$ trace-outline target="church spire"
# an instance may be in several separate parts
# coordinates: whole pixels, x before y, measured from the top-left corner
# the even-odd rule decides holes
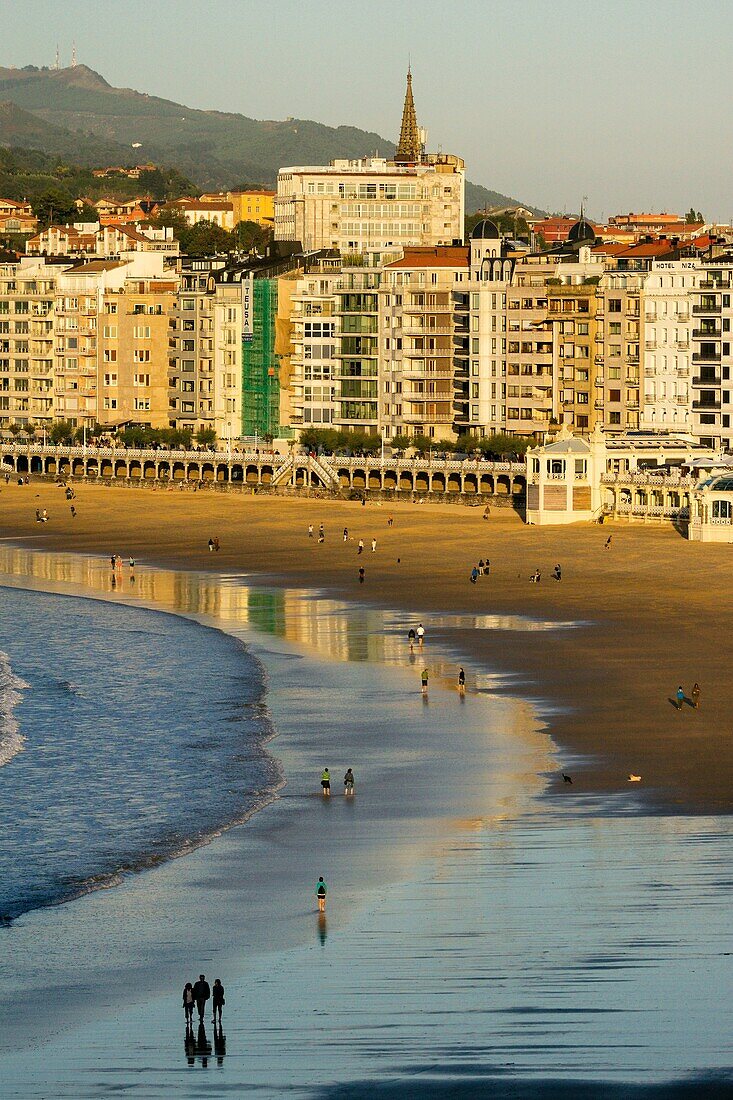
[[[395,159],[396,163],[414,163],[420,159],[422,148],[417,122],[412,90],[412,82],[411,69],[408,65],[406,93],[403,110],[400,134]]]

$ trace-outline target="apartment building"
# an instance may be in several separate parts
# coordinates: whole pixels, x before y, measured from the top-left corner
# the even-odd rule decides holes
[[[379,289],[382,272],[363,269],[344,269],[336,291],[336,359],[334,373],[334,426],[343,430],[375,432],[378,426],[379,346]]]
[[[213,387],[214,427],[219,438],[229,440],[239,438],[243,434],[243,346],[242,342],[243,322],[242,271],[225,271],[216,284],[213,309],[214,351],[214,383]]]
[[[127,420],[150,425],[159,421],[167,401],[167,363],[168,317],[166,310],[172,310],[175,286],[165,269],[163,255],[142,253],[127,260],[102,259],[79,263],[62,271],[56,280],[54,303],[54,380],[55,410],[59,419],[68,419],[75,426],[93,427],[97,422],[111,425]]]
[[[424,133],[417,127],[412,91],[412,77],[408,74],[400,138],[394,159],[375,157],[352,160],[335,160],[328,166],[286,166],[279,171],[275,204],[275,239],[300,241],[305,251],[326,248],[339,249],[346,263],[355,256],[373,267],[397,258],[406,247],[460,244],[464,234],[465,165],[461,158],[444,153],[430,154],[424,151]]]
[[[195,432],[202,429],[215,428],[214,380],[214,305],[217,281],[224,267],[224,261],[191,260],[179,274],[179,290],[169,323],[168,340],[168,391],[167,412],[170,426]]]
[[[641,428],[649,431],[670,430],[688,432],[692,431],[691,398],[693,317],[691,311],[692,294],[705,276],[698,260],[661,261],[654,261],[643,285],[643,340],[642,344],[643,394],[640,422]],[[697,333],[715,338],[720,329],[712,317],[698,323]]]
[[[338,341],[336,331],[337,291],[341,289],[340,260],[329,260],[317,265],[305,274],[298,272],[283,277],[280,281],[281,292],[278,297],[278,314],[282,317],[283,341],[276,348],[280,365],[281,421],[294,429],[331,427],[336,420],[335,381]]]
[[[173,236],[173,230],[169,227],[142,225],[135,228],[118,224],[99,226],[94,223],[78,223],[71,226],[50,226],[26,242],[26,254],[41,256],[84,256],[102,258],[117,257],[136,252],[156,252],[173,260],[179,256],[179,243]]]
[[[696,288],[691,295],[693,303],[691,405],[691,423],[693,435],[705,446],[730,450],[733,445],[733,431],[730,426],[733,413],[733,384],[731,372],[733,367],[731,324],[733,319],[732,297],[733,293],[733,257],[726,257],[705,264]]]
[[[58,275],[71,264],[23,257],[18,261],[6,254],[0,258],[0,428],[7,429],[14,425],[24,427],[31,424],[42,430],[48,427],[56,417],[54,386],[54,304]]]
[[[452,439],[454,435],[455,404],[455,337],[462,334],[454,293],[456,287],[468,280],[468,247],[407,248],[403,257],[385,267],[379,293],[379,429],[388,440],[398,434],[421,435],[437,439]]]
[[[640,377],[641,301],[646,274],[642,272],[630,271],[611,271],[603,275],[597,288],[596,317],[603,342],[599,345],[597,410],[602,414],[602,428],[610,435],[640,428]]]
[[[21,202],[0,198],[0,233],[31,233],[36,231],[38,222],[30,203],[25,201]]]
[[[101,291],[101,308],[97,326],[97,337],[99,350],[97,422],[107,428],[132,423],[157,428],[169,427],[168,402],[168,345],[170,319],[174,316],[178,286],[177,279],[167,276],[161,268],[156,274],[127,274],[121,286],[110,286]]]

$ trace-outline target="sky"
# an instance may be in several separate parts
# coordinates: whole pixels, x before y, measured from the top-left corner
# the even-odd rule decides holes
[[[600,219],[620,211],[687,211],[692,204],[709,219],[729,221],[733,215],[732,161],[733,97],[727,87],[733,59],[733,0],[467,0],[270,0],[269,4],[247,0],[115,0],[0,0],[0,65],[53,64],[57,42],[63,64],[69,64],[74,40],[78,57],[114,85],[133,88],[199,108],[240,112],[254,118],[309,118],[332,125],[349,124],[397,139],[407,64],[411,63],[418,122],[428,130],[428,148],[462,155],[471,180],[550,211],[577,211],[584,196],[590,216]]]

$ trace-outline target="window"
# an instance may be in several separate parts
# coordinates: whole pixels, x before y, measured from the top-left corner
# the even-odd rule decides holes
[[[621,389],[611,389],[609,392],[609,397],[610,401],[620,402],[621,398]]]
[[[117,349],[105,349],[103,355],[103,359],[105,363],[112,363],[117,361]]]
[[[609,313],[621,313],[622,300],[619,299],[612,298],[608,300],[608,309]]]
[[[150,411],[150,399],[146,398],[135,398],[134,403],[134,409],[137,411]]]
[[[610,412],[609,417],[609,421],[611,425],[621,425],[621,412]]]
[[[134,339],[149,339],[151,334],[150,326],[139,325],[134,327],[133,332]]]
[[[137,348],[134,352],[133,359],[135,363],[146,363],[150,362],[151,355],[150,350],[137,350]]]
[[[117,373],[105,373],[104,378],[104,382],[105,386],[117,386],[118,382],[118,377]]]
[[[117,398],[103,397],[103,408],[106,410],[113,410],[117,409]]]
[[[182,309],[188,311],[195,309],[195,299],[185,298],[182,301]]]
[[[137,372],[134,376],[134,385],[148,387],[150,384],[150,374],[137,374]]]

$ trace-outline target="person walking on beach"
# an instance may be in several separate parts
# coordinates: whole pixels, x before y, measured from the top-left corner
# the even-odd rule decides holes
[[[359,576],[359,583],[363,585],[365,578],[365,571],[364,567],[360,567],[358,572]]]
[[[486,506],[483,513],[483,520],[488,520],[490,515],[490,509],[489,505],[486,505]]]
[[[314,536],[314,531],[313,524],[309,524],[308,527],[308,537],[312,539]]]
[[[683,688],[680,684],[676,692],[676,705],[678,710],[681,710],[685,699],[685,693]]]
[[[373,554],[376,550],[377,546],[377,542],[376,538],[372,538],[371,543],[371,551]]]
[[[604,545],[604,550],[609,550],[611,545],[612,539],[612,535],[609,535]]]
[[[351,796],[354,792],[354,777],[353,770],[349,767],[344,777],[344,792],[345,796]]]
[[[363,539],[360,539],[358,543],[358,547],[357,551],[358,555],[362,555],[364,548],[364,544]]]
[[[484,565],[484,574],[488,576],[491,571],[491,564],[489,559],[487,558]]]
[[[458,689],[460,694],[465,694],[465,684],[466,682],[465,671],[463,667],[460,666],[458,676]]]
[[[205,975],[201,974],[198,980],[193,987],[193,994],[197,1008],[200,1022],[202,1023],[204,1015],[206,1003],[210,997],[211,993],[209,985],[205,978]]]
[[[422,647],[424,643],[425,630],[421,621],[418,625],[416,633],[418,641],[419,646]]]
[[[318,909],[321,913],[325,912],[327,888],[322,876],[320,876],[316,885],[316,894],[318,905]]]
[[[388,518],[387,523],[388,527],[392,527],[394,523],[394,519],[392,515],[389,515]]]
[[[212,994],[212,1002],[213,1014],[212,1023],[216,1024],[218,1015],[218,1021],[221,1026],[222,1009],[225,1003],[224,994],[224,988],[219,978],[216,978],[213,985]]]
[[[411,654],[414,650],[414,643],[416,638],[416,634],[414,628],[410,628],[408,632],[408,641]]]
[[[322,522],[319,526],[319,541],[323,541],[325,537],[325,532],[324,525]]]
[[[187,1026],[192,1026],[194,1005],[195,1001],[192,983],[187,982],[184,988],[183,995],[183,1004]]]
[[[344,543],[348,542],[348,528],[345,527],[343,530],[343,539]]]
[[[429,673],[427,668],[423,668],[421,675],[421,686],[423,695],[427,695],[428,691],[428,685]]]
[[[322,794],[328,798],[330,795],[330,773],[328,768],[324,768],[322,774],[321,780]]]
[[[561,581],[562,577],[562,573],[560,564],[556,564],[553,571],[553,576],[556,581]]]
[[[72,518],[76,518],[77,512],[77,511],[73,503],[70,507]]]
[[[691,694],[691,698],[694,709],[698,709],[701,690],[699,685],[696,681],[692,689]]]
[[[213,552],[214,550],[214,542],[212,538],[211,537],[208,541],[208,548],[209,552]]]
[[[479,573],[478,567],[474,565],[471,571],[470,577],[470,581],[472,584],[476,584]]]

